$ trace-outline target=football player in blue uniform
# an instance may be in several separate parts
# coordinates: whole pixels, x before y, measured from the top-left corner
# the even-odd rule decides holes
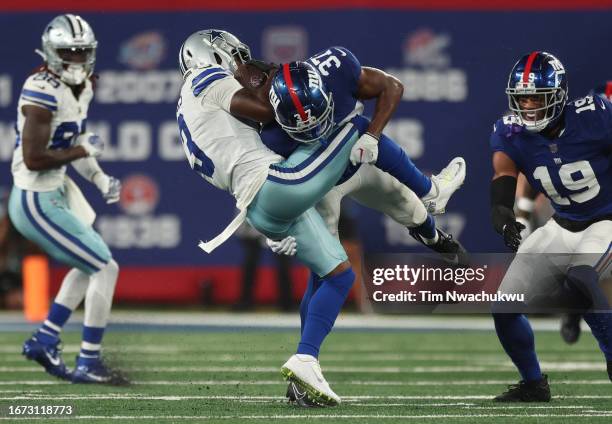
[[[609,277],[612,267],[612,152],[612,103],[600,97],[588,96],[569,103],[566,71],[560,61],[549,53],[536,51],[522,57],[511,70],[506,91],[513,114],[496,122],[490,141],[493,157],[494,176],[491,185],[492,220],[495,230],[503,236],[506,245],[519,253],[506,273],[499,290],[504,293],[525,293],[527,305],[558,290],[566,292],[583,301],[590,311],[583,315],[607,360],[608,374],[612,381],[612,312],[599,283],[600,279]],[[502,345],[520,372],[522,381],[494,399],[501,402],[550,401],[550,390],[546,375],[542,374],[535,351],[533,331],[523,313],[502,313],[497,304],[493,314],[497,333]],[[547,196],[551,200],[555,214],[544,226],[534,231],[522,244],[520,232],[525,227],[515,219],[513,208],[518,172],[524,174],[533,188]],[[551,272],[561,272],[564,278],[563,286],[550,277]],[[550,266],[542,266],[542,260],[550,261]]]
[[[49,374],[78,383],[119,383],[100,359],[101,342],[108,321],[119,268],[106,244],[92,226],[95,215],[76,186],[66,175],[66,165],[70,163],[80,175],[95,185],[108,203],[119,201],[121,182],[102,171],[96,159],[101,154],[103,145],[97,136],[85,132],[88,109],[94,93],[90,78],[94,67],[97,42],[89,24],[79,16],[65,14],[54,18],[43,31],[42,44],[45,66],[26,79],[19,99],[17,121],[17,141],[12,162],[14,183],[9,202],[9,212],[11,220],[18,231],[59,261],[72,267],[64,279],[47,318],[35,334],[23,344],[23,355],[43,366]],[[67,370],[61,356],[60,332],[72,313],[84,299],[85,307],[83,338],[74,373]]]
[[[265,145],[285,157],[297,148],[298,143],[311,143],[324,139],[333,131],[349,123],[359,128],[360,138],[351,151],[351,163],[334,191],[317,208],[332,228],[337,226],[339,202],[343,196],[348,195],[368,207],[381,211],[411,229],[411,233],[417,240],[441,253],[456,253],[462,249],[451,237],[436,229],[434,221],[427,211],[436,214],[444,212],[448,199],[462,183],[465,177],[465,163],[462,158],[456,158],[437,175],[428,178],[416,167],[401,148],[382,132],[401,99],[404,87],[396,78],[378,69],[362,66],[356,56],[345,47],[331,47],[314,55],[305,62],[298,62],[290,66],[319,74],[329,95],[329,109],[322,109],[317,103],[320,99],[302,99],[296,103],[300,96],[291,96],[291,92],[282,82],[271,89],[271,101],[275,107],[276,123],[263,128],[261,136]],[[361,115],[364,107],[362,101],[375,99],[376,107],[371,121]],[[280,72],[286,74],[290,64],[285,64]],[[362,163],[375,165],[375,167],[360,167]],[[427,209],[420,207],[420,198]]]
[[[297,147],[295,142],[312,144],[318,142],[323,145],[345,127],[357,127],[361,136],[351,151],[352,167],[348,168],[339,184],[317,205],[317,209],[327,222],[330,230],[336,237],[340,202],[344,195],[351,195],[366,206],[381,211],[410,228],[420,241],[437,251],[454,254],[463,253],[463,248],[449,236],[436,229],[433,219],[427,212],[418,196],[409,187],[419,191],[422,197],[442,180],[455,190],[463,180],[466,165],[461,158],[455,158],[440,177],[434,176],[431,181],[418,170],[399,146],[382,134],[382,130],[401,98],[402,86],[395,78],[377,69],[362,67],[356,57],[344,47],[334,47],[315,55],[307,61],[284,64],[274,77],[270,94],[271,102],[275,108],[276,121],[286,134],[280,132],[278,126],[267,126],[262,132],[262,139],[267,146],[285,156]],[[309,312],[309,305],[319,286],[318,278],[312,274],[301,304],[302,327],[306,328]],[[363,106],[360,100],[375,98],[377,102],[372,122],[362,116]],[[309,96],[309,89],[319,77],[323,85],[321,96]],[[290,383],[288,395],[292,399],[299,399],[299,388]],[[363,163],[367,166],[354,166]]]
[[[568,313],[562,315],[560,331],[562,338],[566,343],[571,344],[576,343],[580,336],[581,332],[581,328],[582,314],[578,313]],[[590,94],[602,97],[612,102],[612,81],[607,81],[591,90]],[[601,282],[604,284],[610,284],[609,280],[612,279],[612,275],[608,280]]]

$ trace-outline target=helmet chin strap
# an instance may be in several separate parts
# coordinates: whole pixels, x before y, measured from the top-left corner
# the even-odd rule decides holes
[[[45,62],[47,61],[47,57],[45,53],[39,49],[36,49],[34,50],[36,54],[40,55]]]

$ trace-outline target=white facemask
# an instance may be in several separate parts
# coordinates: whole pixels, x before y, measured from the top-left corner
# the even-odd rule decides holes
[[[70,64],[67,68],[63,70],[60,76],[61,80],[70,85],[79,85],[84,82],[88,75],[83,65]]]

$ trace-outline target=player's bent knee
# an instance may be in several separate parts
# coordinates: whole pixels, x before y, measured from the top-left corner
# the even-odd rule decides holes
[[[114,271],[112,272],[118,273],[119,269],[119,265],[118,264],[115,260],[111,258],[108,263],[107,266],[108,269]]]
[[[578,299],[582,295],[587,300],[587,304],[591,306],[595,304],[599,304],[606,300],[603,295],[599,286],[599,274],[593,266],[587,265],[577,265],[569,268],[566,274],[566,283],[570,290],[574,290]]]
[[[322,278],[325,278],[330,277],[336,275],[337,275],[349,269],[351,269],[352,265],[351,265],[350,261],[346,260],[340,264],[329,273]]]

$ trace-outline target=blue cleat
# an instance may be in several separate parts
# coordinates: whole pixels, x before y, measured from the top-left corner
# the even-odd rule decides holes
[[[61,356],[60,340],[59,339],[53,344],[40,343],[34,334],[32,337],[24,342],[22,353],[27,359],[35,361],[45,368],[47,373],[61,379],[67,380],[71,380],[72,376],[70,372],[66,367]]]
[[[90,383],[99,384],[122,385],[128,385],[129,383],[128,379],[119,372],[110,368],[99,358],[83,358],[77,355],[76,366],[72,374],[72,383]]]

